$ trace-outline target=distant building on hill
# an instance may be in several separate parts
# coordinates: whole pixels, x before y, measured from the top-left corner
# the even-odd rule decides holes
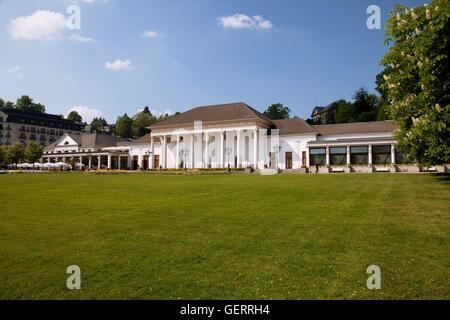
[[[61,116],[11,108],[0,108],[0,145],[11,145],[18,141],[27,144],[32,141],[36,141],[43,146],[48,146],[56,141],[65,134],[81,134],[85,125],[82,123],[75,122],[61,118]]]

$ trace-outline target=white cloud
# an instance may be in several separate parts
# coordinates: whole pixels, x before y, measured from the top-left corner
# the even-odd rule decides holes
[[[263,18],[264,17],[257,15],[259,16],[253,16],[254,20],[257,24],[260,29],[271,29],[273,26],[272,22]]]
[[[105,68],[112,71],[129,70],[132,68],[132,62],[129,60],[120,60],[118,59],[113,62],[109,62],[105,63]]]
[[[26,77],[26,76],[23,72],[23,68],[20,66],[15,66],[10,68],[5,72],[9,75],[15,77],[19,79],[22,79]]]
[[[23,39],[32,40],[43,39],[48,40],[57,38],[63,31],[66,27],[66,20],[63,14],[57,12],[38,10],[31,15],[17,18],[11,21],[9,25],[9,34],[15,39]]]
[[[143,37],[151,39],[159,37],[160,35],[157,31],[151,30],[147,31],[142,34]]]
[[[87,37],[86,37],[79,35],[73,35],[68,38],[76,42],[83,43],[94,43],[95,41],[94,39]]]
[[[244,14],[237,13],[231,16],[226,16],[218,18],[220,25],[225,28],[238,29],[258,29],[265,30],[270,29],[274,26],[271,21],[265,19],[260,15],[255,16],[251,17]]]
[[[90,123],[95,117],[103,117],[103,113],[101,111],[87,107],[87,106],[76,105],[67,111],[66,117],[70,112],[75,111],[81,116],[82,116],[84,122]]]

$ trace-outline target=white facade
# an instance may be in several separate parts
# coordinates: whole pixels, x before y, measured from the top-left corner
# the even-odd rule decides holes
[[[393,136],[394,128],[392,121],[318,126],[307,124],[303,119],[271,120],[242,102],[234,104],[200,107],[191,110],[150,127],[151,133],[137,140],[124,144],[113,137],[107,138],[99,136],[101,148],[86,148],[95,136],[84,135],[80,138],[72,135],[65,135],[43,157],[48,161],[56,161],[62,159],[73,158],[91,168],[143,170],[154,169],[215,169],[238,168],[294,170],[330,172],[338,171],[357,172],[371,170],[385,170],[385,167],[396,163],[396,142]],[[105,139],[112,144],[105,147]]]

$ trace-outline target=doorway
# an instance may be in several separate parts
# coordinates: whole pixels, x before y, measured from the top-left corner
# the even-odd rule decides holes
[[[160,167],[160,155],[154,155],[154,167],[152,168],[157,169]]]
[[[286,170],[291,170],[293,167],[293,159],[292,152],[286,152],[285,156],[286,162]]]

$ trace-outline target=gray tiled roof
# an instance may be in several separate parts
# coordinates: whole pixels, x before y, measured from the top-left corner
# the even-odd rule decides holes
[[[364,133],[387,132],[394,132],[395,128],[395,124],[394,121],[377,121],[373,122],[366,122],[352,123],[340,124],[318,125],[311,125],[312,129],[322,135],[350,134],[355,133]]]
[[[150,129],[154,128],[187,125],[192,125],[196,121],[201,121],[204,123],[212,122],[233,121],[252,120],[257,119],[265,121],[269,124],[273,124],[271,120],[256,110],[244,103],[241,102],[235,103],[216,105],[197,107],[166,120],[155,124],[149,127]]]

